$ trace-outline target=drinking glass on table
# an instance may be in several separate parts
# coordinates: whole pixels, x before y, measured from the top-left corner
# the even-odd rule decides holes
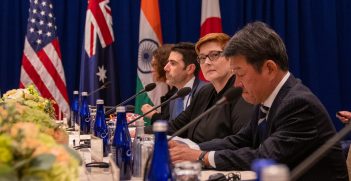
[[[200,181],[201,179],[201,163],[197,161],[183,161],[185,162],[180,162],[175,164],[174,171],[175,177],[177,181]]]

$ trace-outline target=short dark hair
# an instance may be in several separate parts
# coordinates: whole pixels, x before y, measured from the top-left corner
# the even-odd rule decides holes
[[[197,76],[200,70],[200,66],[198,62],[197,61],[197,53],[196,53],[194,44],[189,42],[181,42],[177,44],[170,50],[179,53],[183,56],[183,59],[185,66],[186,67],[191,64],[194,64],[196,68],[195,67],[194,75]]]
[[[162,46],[157,49],[153,52],[153,56],[155,59],[156,60],[154,66],[155,71],[158,73],[159,77],[157,77],[158,80],[156,81],[166,81],[166,77],[164,68],[168,61],[168,58],[170,54],[171,50],[174,45],[172,44],[163,44]]]
[[[273,60],[283,71],[287,71],[289,69],[288,62],[288,58],[284,42],[277,33],[273,30],[266,24],[262,22],[254,22],[248,24],[242,29],[237,32],[230,40],[224,50],[223,55],[227,57],[239,55],[245,56],[249,64],[253,65],[256,70],[260,73],[263,63],[267,60]]]

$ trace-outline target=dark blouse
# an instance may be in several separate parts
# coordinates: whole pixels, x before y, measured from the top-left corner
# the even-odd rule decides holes
[[[223,138],[229,135],[235,134],[245,125],[249,122],[252,115],[253,109],[253,105],[250,104],[244,101],[242,97],[238,96],[228,103],[219,107],[192,126],[179,137],[187,138],[197,143],[201,143],[207,141],[217,138]],[[211,107],[217,102],[230,87],[232,87],[235,80],[234,74],[228,81],[224,88],[218,93],[216,91],[212,84],[205,85],[192,100],[190,105],[174,120],[170,121],[168,133],[170,135],[184,126],[192,120]]]

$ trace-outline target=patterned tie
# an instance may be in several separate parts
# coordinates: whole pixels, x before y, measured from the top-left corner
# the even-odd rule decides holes
[[[170,115],[170,120],[173,120],[183,111],[184,107],[183,103],[183,99],[181,96],[180,98],[176,98],[175,101],[174,107],[171,117]]]
[[[269,107],[267,107],[263,105],[261,105],[259,109],[258,122],[258,134],[260,143],[262,143],[267,137],[267,122],[266,117],[269,110]]]

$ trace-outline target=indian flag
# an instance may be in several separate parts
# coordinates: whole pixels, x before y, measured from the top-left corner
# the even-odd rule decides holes
[[[162,43],[162,37],[160,17],[158,0],[142,0],[141,2],[140,19],[139,44],[138,57],[137,80],[136,93],[145,88],[144,87],[148,84],[153,82],[151,71],[151,65],[152,55],[153,51],[157,49]],[[157,83],[156,81],[157,86],[154,90],[149,92],[146,94],[139,95],[136,100],[135,113],[142,114],[140,109],[143,104],[158,105],[160,104],[160,96],[164,95],[168,90],[168,86],[164,83]],[[148,120],[144,120],[148,123],[145,124],[149,124]]]

